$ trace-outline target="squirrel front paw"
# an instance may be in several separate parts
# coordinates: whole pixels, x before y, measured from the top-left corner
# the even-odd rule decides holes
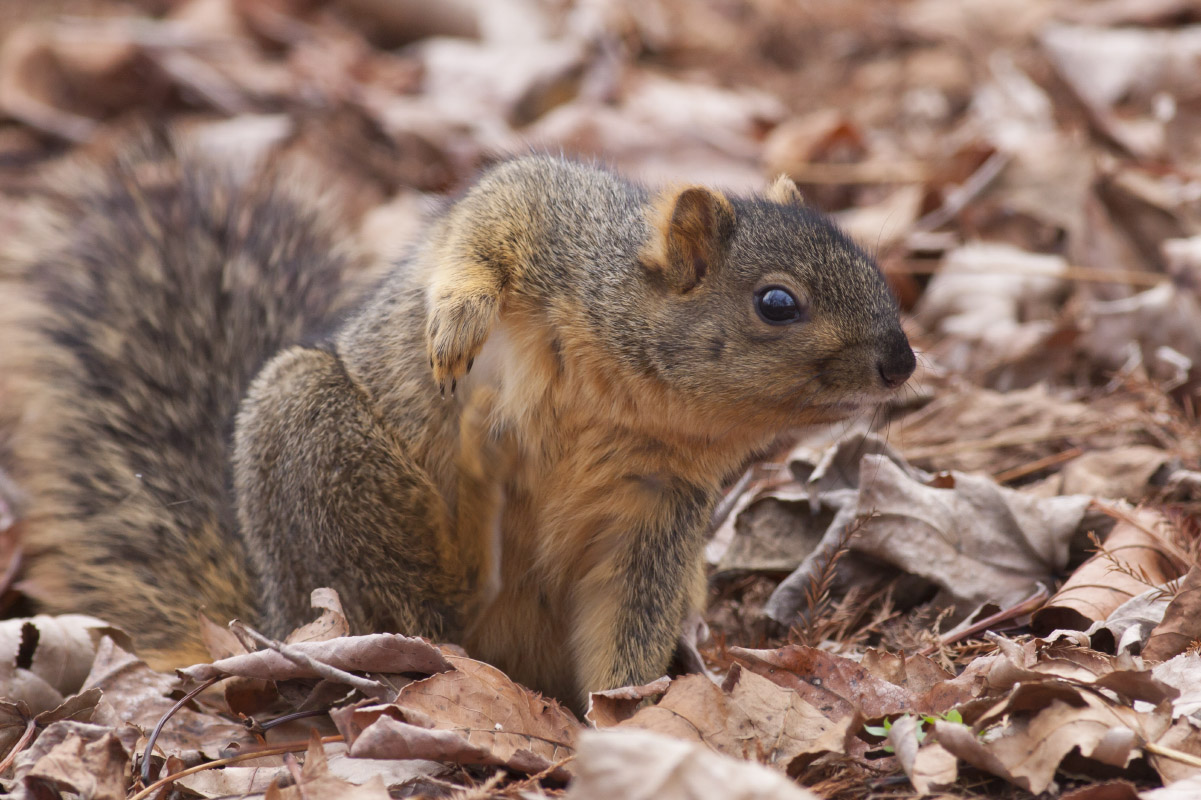
[[[498,297],[490,294],[476,294],[468,296],[451,296],[438,298],[431,306],[427,327],[427,343],[430,365],[441,394],[453,396],[459,379],[470,370],[493,326],[497,311]]]

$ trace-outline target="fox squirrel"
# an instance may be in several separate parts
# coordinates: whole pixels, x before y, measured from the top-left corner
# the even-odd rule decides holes
[[[355,631],[391,630],[456,642],[528,685],[579,707],[589,691],[652,680],[666,670],[683,617],[703,601],[702,539],[723,482],[788,428],[840,420],[868,408],[907,379],[916,364],[883,278],[874,263],[782,177],[761,197],[737,197],[694,185],[651,191],[601,168],[535,155],[499,163],[433,221],[410,255],[384,272],[353,248],[353,234],[321,180],[285,163],[249,176],[224,169],[170,136],[146,134],[111,159],[75,159],[59,170],[3,252],[0,380],[11,439],[0,452],[26,493],[26,591],[48,611],[86,610],[124,626],[153,666],[168,667],[205,659],[195,615],[248,618],[276,637],[310,617],[309,592],[320,585],[338,589]]]

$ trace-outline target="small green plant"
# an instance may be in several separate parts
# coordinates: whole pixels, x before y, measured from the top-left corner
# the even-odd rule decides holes
[[[919,745],[926,737],[927,733],[926,726],[931,725],[937,720],[962,724],[964,719],[958,710],[952,709],[945,713],[937,715],[922,715],[916,734]],[[865,725],[864,730],[871,735],[886,739],[894,721],[885,717],[880,726]],[[883,750],[888,753],[893,753],[895,748],[891,745],[884,745]],[[908,717],[907,713],[901,717]]]

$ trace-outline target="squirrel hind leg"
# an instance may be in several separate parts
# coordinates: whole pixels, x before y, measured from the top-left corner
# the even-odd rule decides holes
[[[454,633],[472,574],[454,541],[447,508],[429,473],[419,464],[406,441],[381,424],[369,397],[348,373],[339,356],[321,349],[294,347],[273,358],[256,379],[239,414],[235,442],[235,479],[240,526],[263,583],[265,625],[271,635],[282,635],[311,618],[310,592],[325,585],[339,591],[352,629],[358,632],[385,630],[440,639]]]

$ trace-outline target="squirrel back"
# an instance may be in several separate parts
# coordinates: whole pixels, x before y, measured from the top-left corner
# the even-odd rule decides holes
[[[329,186],[316,169],[295,157],[240,173],[190,150],[178,138],[144,131],[115,149],[73,158],[51,171],[43,190],[20,209],[18,232],[0,248],[0,401],[12,476],[23,492],[25,591],[46,611],[84,611],[111,620],[130,632],[153,664],[156,652],[173,652],[162,664],[208,657],[198,638],[195,612],[202,607],[215,619],[252,616],[258,603],[244,543],[235,533],[229,452],[235,411],[253,375],[276,351],[330,325],[359,291],[369,264],[347,244],[351,239],[335,201],[314,198],[314,186]]]

